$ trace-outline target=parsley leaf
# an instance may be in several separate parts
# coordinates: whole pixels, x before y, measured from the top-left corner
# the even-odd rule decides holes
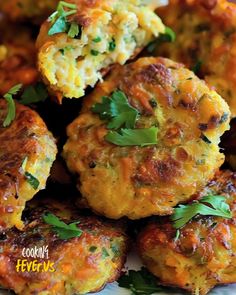
[[[8,105],[7,110],[7,115],[3,123],[3,127],[5,127],[9,126],[14,119],[15,119],[16,111],[15,103],[12,96],[18,93],[22,86],[22,84],[18,84],[14,86],[3,96],[7,102]]]
[[[28,182],[34,189],[35,190],[37,190],[40,184],[39,180],[30,173],[26,171],[25,174],[25,176]]]
[[[46,213],[48,214],[44,214],[43,217],[44,222],[50,225],[52,225],[52,230],[57,234],[60,239],[64,239],[65,240],[75,237],[79,237],[82,235],[83,231],[77,227],[77,224],[81,223],[79,222],[74,222],[70,224],[67,224],[60,220],[58,217],[51,213]]]
[[[45,101],[48,96],[48,93],[46,87],[43,83],[39,82],[35,86],[29,85],[31,86],[26,87],[21,97],[20,103],[26,105],[43,101]]]
[[[168,288],[162,288],[164,287],[157,286],[157,280],[155,276],[148,272],[146,268],[142,267],[140,271],[129,270],[128,274],[123,275],[118,281],[119,286],[123,288],[129,289],[131,290],[133,295],[150,295],[157,292],[162,292],[166,290]]]
[[[74,22],[70,23],[67,20],[67,16],[74,14],[77,12],[77,8],[76,4],[74,4],[68,3],[64,1],[60,1],[57,7],[57,9],[49,18],[49,19],[52,23],[52,25],[49,30],[48,33],[49,36],[59,33],[68,33],[69,38],[74,38],[79,35],[80,31],[80,26]],[[64,9],[66,6],[67,10]]]
[[[199,73],[200,73],[203,62],[201,60],[197,60],[196,62],[191,69],[197,76]]]
[[[152,128],[140,129],[121,129],[119,133],[115,131],[110,131],[105,137],[105,139],[109,142],[119,146],[138,146],[145,147],[143,146],[153,145],[157,144],[157,136],[158,128],[156,127],[150,127]]]
[[[176,229],[178,229],[182,227],[186,224],[194,217],[198,215],[208,215],[217,216],[225,218],[232,218],[232,213],[231,213],[229,205],[225,202],[225,197],[216,195],[217,196],[209,195],[204,197],[200,200],[199,201],[195,201],[191,204],[187,205],[180,205],[176,208],[174,209],[174,213],[172,214],[171,219],[174,222],[173,225]]]
[[[102,103],[98,103],[93,106],[92,109],[93,112],[99,114],[101,119],[105,119],[109,120],[109,122],[107,126],[109,129],[117,129],[123,126],[127,128],[134,128],[136,121],[138,117],[138,111],[130,105],[128,100],[126,96],[123,92],[118,90],[112,93],[111,98],[107,97],[103,97],[102,99]]]

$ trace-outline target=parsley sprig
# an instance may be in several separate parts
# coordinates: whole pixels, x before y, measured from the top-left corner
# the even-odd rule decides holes
[[[109,131],[107,135],[105,136],[105,140],[116,145],[121,146],[144,146],[157,144],[157,136],[158,128],[154,127],[142,129],[135,129],[135,125],[137,120],[139,116],[139,112],[135,108],[131,106],[124,92],[117,90],[110,97],[104,96],[101,103],[96,103],[92,108],[92,112],[98,114],[101,120],[107,120],[107,129],[113,129],[113,131]]]
[[[189,222],[193,217],[200,215],[204,215],[204,216],[208,215],[221,217],[230,219],[232,216],[229,205],[225,202],[225,197],[217,195],[209,195],[204,197],[200,200],[199,201],[195,201],[191,204],[187,205],[180,205],[176,208],[174,209],[174,213],[172,214],[171,219],[173,223],[174,228],[179,229]]]
[[[7,115],[3,123],[3,127],[8,127],[15,118],[16,112],[16,108],[15,103],[13,99],[13,95],[17,94],[21,88],[22,86],[22,84],[18,84],[14,86],[3,96],[7,102]]]
[[[166,42],[175,42],[176,38],[176,34],[175,33],[171,28],[166,26],[165,29],[165,33],[160,34],[154,41],[152,41],[148,44],[147,51],[150,53],[152,53],[158,45],[159,45]]]
[[[122,91],[114,91],[110,98],[105,96],[102,99],[102,103],[98,103],[93,106],[92,109],[93,112],[99,114],[100,118],[103,120],[109,120],[109,122],[107,126],[109,129],[116,129],[121,128],[123,125],[127,128],[134,128],[136,120],[137,120],[138,116],[138,111],[130,105],[126,96]]]
[[[83,231],[77,227],[77,224],[81,223],[79,221],[68,224],[65,223],[58,218],[58,217],[51,213],[46,213],[48,214],[44,214],[43,217],[44,222],[52,226],[52,230],[57,234],[59,238],[65,240],[76,237],[80,237],[82,235]]]
[[[163,292],[167,290],[171,292],[170,288],[162,287],[157,285],[157,281],[156,277],[149,272],[146,268],[142,267],[140,271],[129,270],[129,272],[121,277],[118,281],[119,286],[123,288],[125,288],[131,290],[132,294],[135,295],[150,295],[157,292]]]
[[[39,82],[34,85],[27,86],[24,90],[23,95],[22,93],[21,98],[19,101],[21,104],[28,105],[34,103],[42,102],[46,100],[48,96],[48,93],[46,87],[43,83]]]
[[[115,131],[110,131],[105,137],[105,139],[109,142],[119,146],[138,146],[145,147],[143,146],[153,145],[157,144],[157,138],[158,128],[154,127],[150,127],[152,128],[140,129],[122,129],[121,128],[120,133]]]
[[[49,30],[48,33],[49,36],[59,33],[67,33],[70,38],[74,38],[79,35],[80,31],[80,28],[78,24],[74,22],[70,23],[67,19],[67,17],[76,13],[77,12],[77,8],[76,4],[69,3],[64,1],[59,1],[59,5],[58,3],[57,9],[49,18],[50,22],[51,21],[52,25]]]

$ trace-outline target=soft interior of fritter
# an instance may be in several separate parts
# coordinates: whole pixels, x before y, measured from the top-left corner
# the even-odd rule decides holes
[[[149,8],[142,6],[139,7],[129,3],[119,3],[109,11],[98,9],[93,9],[91,13],[90,18],[94,20],[92,24],[82,29],[80,39],[75,39],[69,38],[65,33],[58,36],[56,43],[46,44],[39,54],[39,65],[46,78],[55,89],[62,89],[65,97],[79,97],[84,95],[84,90],[88,85],[93,86],[97,81],[103,79],[100,70],[107,68],[110,64],[117,63],[124,64],[135,52],[135,50],[144,46],[155,36],[160,32],[164,32],[164,26],[159,18]]]

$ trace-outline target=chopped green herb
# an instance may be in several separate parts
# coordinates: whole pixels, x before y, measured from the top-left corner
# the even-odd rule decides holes
[[[80,27],[77,23],[73,22],[72,22],[68,31],[68,36],[71,38],[75,38],[79,36],[80,34]]]
[[[69,45],[67,46],[66,46],[63,48],[59,49],[59,51],[60,51],[62,55],[66,55],[64,54],[69,51],[74,49],[74,47]]]
[[[203,62],[200,60],[199,59],[191,69],[197,76],[200,72]]]
[[[153,145],[157,144],[157,136],[158,128],[156,127],[150,127],[152,128],[140,129],[122,129],[121,128],[120,133],[115,131],[110,131],[105,137],[105,139],[109,142],[119,146],[138,146],[145,147],[143,146]]]
[[[204,197],[200,200],[199,201],[195,201],[191,204],[187,205],[180,205],[176,208],[174,209],[174,213],[172,214],[171,219],[173,223],[174,228],[178,229],[182,227],[186,224],[194,217],[200,215],[208,215],[221,217],[226,218],[232,218],[232,213],[231,213],[229,205],[225,202],[225,197],[216,195],[216,196],[212,195],[209,195]]]
[[[99,55],[99,51],[93,49],[90,51],[93,56],[98,56]]]
[[[157,103],[155,99],[153,98],[149,100],[149,103],[152,108],[156,108],[157,107]]]
[[[166,42],[174,42],[176,39],[176,35],[174,31],[171,28],[167,27],[165,29],[165,33],[159,34],[158,38],[153,41],[152,41],[148,44],[147,51],[150,53],[152,53],[158,45],[159,45]]]
[[[123,126],[127,128],[134,128],[136,121],[138,117],[138,111],[130,105],[128,100],[125,94],[121,91],[114,91],[110,98],[108,97],[103,97],[102,99],[102,103],[98,103],[96,104],[92,107],[92,111],[100,116],[101,119],[105,119],[109,120],[109,122],[107,126],[109,129],[117,129]]]
[[[180,235],[180,230],[178,229],[177,228],[176,233],[174,240],[175,242],[179,239]]]
[[[95,246],[91,246],[89,249],[90,252],[94,253],[97,249],[97,247]]]
[[[25,176],[28,182],[34,189],[35,190],[37,190],[40,184],[39,180],[30,173],[26,171],[25,174]]]
[[[110,256],[108,252],[104,246],[102,249],[102,259],[104,259]]]
[[[116,46],[115,40],[113,37],[111,42],[109,42],[109,51],[111,51],[111,52],[115,50]]]
[[[80,237],[82,235],[83,231],[77,227],[77,224],[79,224],[79,221],[71,223],[72,224],[67,224],[60,220],[58,217],[51,213],[48,213],[43,215],[43,221],[48,224],[52,226],[52,230],[57,234],[59,238],[65,240],[76,237]]]
[[[129,270],[127,274],[123,275],[118,281],[119,286],[123,288],[125,288],[131,290],[132,294],[135,295],[150,295],[157,292],[162,292],[168,289],[166,288],[158,286],[157,285],[157,280],[155,276],[148,272],[146,268],[142,267],[140,271]]]
[[[3,123],[3,127],[5,127],[9,126],[14,119],[15,119],[16,111],[15,103],[13,99],[13,95],[17,94],[21,88],[22,86],[22,84],[18,84],[14,86],[3,96],[7,102],[7,115]]]
[[[98,36],[99,37],[94,38],[92,41],[96,43],[97,43],[101,42],[102,38]]]
[[[42,102],[46,100],[48,96],[48,93],[46,87],[43,83],[40,82],[33,86],[31,85],[27,87],[26,87],[22,95],[21,94],[21,99],[18,101],[22,104],[26,105],[34,103]]]
[[[202,140],[208,144],[209,144],[213,143],[202,133],[200,137]]]
[[[52,25],[49,30],[48,33],[49,36],[59,33],[68,33],[68,37],[74,38],[78,36],[80,32],[80,28],[78,24],[74,23],[75,22],[69,23],[67,20],[67,16],[74,14],[77,12],[77,8],[76,4],[74,4],[68,3],[64,1],[60,1],[57,7],[57,9],[49,18],[50,22],[51,21]],[[67,7],[67,10],[63,9]]]

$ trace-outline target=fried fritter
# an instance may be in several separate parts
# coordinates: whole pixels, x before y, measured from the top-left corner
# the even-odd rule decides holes
[[[219,94],[226,100],[231,109],[232,117],[236,117],[236,75],[234,74],[236,67],[236,4],[225,0],[170,0],[168,6],[156,10],[166,25],[171,27],[176,33],[176,41],[173,43],[158,44],[155,54],[158,56],[163,56],[185,64],[189,68],[195,69],[198,75],[206,80],[209,85],[214,87]]]
[[[106,283],[114,281],[117,279],[124,264],[128,246],[128,239],[121,227],[101,220],[94,216],[84,217],[67,205],[50,200],[48,200],[46,205],[34,206],[26,211],[27,218],[24,231],[19,231],[15,229],[8,230],[0,242],[1,253],[0,254],[0,282],[1,286],[14,290],[17,294],[28,295],[32,294],[43,295],[60,295],[85,294],[98,291],[104,287]],[[82,236],[64,240],[60,239],[50,226],[43,221],[42,217],[45,212],[49,212],[54,214],[67,224],[79,221],[77,227],[82,230]],[[20,267],[16,272],[16,268],[19,259],[27,259],[28,262],[37,260],[37,264],[50,262],[51,266],[51,270],[46,272],[22,272]],[[31,249],[47,247],[48,252],[48,256],[43,259],[37,258],[26,258],[22,257],[22,252],[24,248]]]
[[[32,0],[4,0],[0,1],[0,12],[2,12],[6,15],[13,21],[24,21],[29,20],[33,22],[34,23],[40,23],[46,19],[52,12],[56,7],[56,6],[59,1],[60,0],[36,0],[38,1]]]
[[[87,86],[94,86],[97,81],[102,79],[102,75],[108,71],[110,65],[117,63],[122,65],[151,41],[156,36],[165,31],[165,27],[158,16],[153,12],[158,5],[159,1],[123,0],[97,0],[93,1],[85,0],[81,1],[77,0],[70,1],[77,5],[77,12],[69,17],[69,22],[80,27],[80,33],[73,38],[69,37],[67,33],[61,33],[50,36],[48,34],[51,24],[49,20],[44,23],[41,28],[37,43],[39,50],[38,59],[39,69],[45,81],[49,86],[52,92],[58,95],[60,100],[63,96],[71,98],[73,97],[78,98],[84,95],[84,91]]]
[[[37,70],[36,63],[36,53],[35,42],[32,37],[32,33],[30,29],[24,26],[15,26],[9,23],[5,21],[0,21],[0,85],[0,95],[4,94],[13,86],[21,82],[24,85],[28,85],[33,83],[37,81],[39,75]],[[18,32],[14,35],[13,37],[13,32]]]
[[[29,200],[40,190],[44,188],[50,171],[51,166],[55,158],[57,150],[53,136],[47,129],[45,124],[38,114],[27,107],[16,103],[16,117],[10,126],[4,128],[3,123],[7,113],[7,102],[1,98],[0,103],[0,165],[0,230],[14,226],[22,230],[23,224],[20,217],[25,206],[25,202]]]
[[[163,219],[152,223],[145,227],[139,236],[138,241],[139,250],[144,262],[150,271],[157,276],[164,285],[170,285],[179,287],[187,290],[196,295],[205,295],[212,288],[216,285],[223,284],[228,284],[236,282],[236,228],[235,224],[236,220],[236,173],[225,170],[216,174],[215,178],[199,193],[200,198],[209,194],[226,196],[226,201],[230,205],[233,216],[232,220],[212,216],[198,217],[192,220],[180,229],[180,235],[178,239],[175,239],[176,231],[168,219]]]
[[[111,218],[118,218],[125,216],[135,219],[152,215],[163,215],[170,214],[174,206],[179,203],[188,200],[190,196],[202,187],[214,176],[215,172],[224,161],[224,155],[219,152],[220,137],[229,126],[229,109],[226,103],[216,92],[209,89],[205,83],[182,65],[163,58],[142,58],[137,61],[124,67],[118,66],[111,74],[104,83],[100,83],[85,101],[80,116],[71,123],[67,130],[69,139],[64,147],[63,154],[68,166],[69,170],[80,175],[78,186],[83,196],[94,211]],[[109,97],[116,90],[122,91],[127,97],[129,102],[139,113],[135,128],[149,128],[158,125],[157,144],[144,147],[138,146],[117,146],[106,141],[104,137],[108,132],[107,123],[91,111],[91,107],[97,102],[101,102],[103,97]]]

